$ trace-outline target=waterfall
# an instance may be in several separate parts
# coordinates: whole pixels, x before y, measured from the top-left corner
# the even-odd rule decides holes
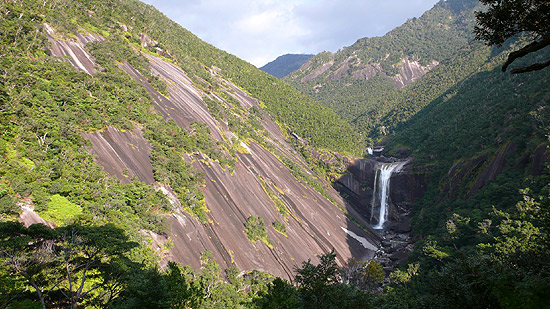
[[[371,204],[371,214],[370,221],[371,223],[374,215],[374,209],[376,201],[376,196],[378,184],[378,171],[380,170],[375,170],[374,186],[373,191],[372,199]]]
[[[375,171],[375,180],[373,194],[371,216],[371,221],[374,212],[374,208],[376,203],[376,199],[378,198],[379,204],[379,215],[378,224],[373,229],[383,229],[383,224],[387,221],[388,213],[388,198],[390,194],[390,179],[393,172],[398,172],[408,161],[404,161],[402,162],[384,163],[378,166],[380,167]]]

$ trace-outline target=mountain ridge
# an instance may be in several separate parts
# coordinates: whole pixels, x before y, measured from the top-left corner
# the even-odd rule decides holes
[[[259,69],[264,71],[278,78],[282,78],[288,75],[294,71],[298,69],[308,60],[315,55],[311,54],[286,54],[278,57],[274,60],[270,62],[259,68]]]
[[[456,51],[468,45],[473,38],[472,30],[474,22],[474,8],[479,7],[478,1],[451,0],[439,2],[431,9],[418,18],[413,18],[381,37],[363,38],[336,53],[323,52],[313,57],[299,69],[285,78],[296,88],[334,110],[363,134],[372,141],[382,137],[395,127],[390,127],[378,121],[399,104],[401,89],[417,81]]]

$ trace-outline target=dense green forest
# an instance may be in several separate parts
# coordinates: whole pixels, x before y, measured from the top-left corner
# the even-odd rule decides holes
[[[410,108],[411,104],[407,102],[411,95],[430,95],[434,99],[430,91],[434,86],[429,84],[413,89],[415,83],[403,88],[397,87],[391,79],[401,72],[402,59],[407,59],[411,62],[417,61],[424,66],[430,65],[434,60],[438,62],[452,61],[457,50],[465,49],[464,53],[477,47],[471,47],[473,37],[472,30],[475,23],[474,9],[479,7],[478,1],[449,0],[441,1],[419,18],[413,18],[381,37],[365,38],[359,39],[356,43],[333,54],[327,52],[318,54],[308,62],[307,68],[295,71],[285,79],[296,88],[334,110],[345,120],[352,124],[371,144],[393,131],[396,125],[410,117],[407,113],[399,113],[399,119],[389,115],[397,108]],[[327,63],[331,67],[320,75],[314,73]],[[463,78],[469,67],[459,69],[455,76]],[[367,77],[361,73],[369,67]],[[452,67],[444,70],[452,71],[458,68]]]
[[[448,301],[449,289],[454,289],[458,295],[471,294],[463,303],[471,306],[482,301],[485,307],[495,302],[504,307],[521,307],[534,308],[542,305],[549,297],[546,289],[550,281],[547,267],[540,266],[548,262],[548,201],[550,184],[548,160],[548,102],[549,96],[547,84],[550,79],[550,72],[546,70],[518,75],[501,73],[502,55],[484,63],[481,70],[441,93],[408,121],[397,127],[396,132],[388,141],[389,153],[399,156],[410,155],[415,157],[416,165],[428,171],[431,181],[424,197],[415,205],[414,230],[423,239],[417,243],[417,252],[410,258],[426,266],[427,271],[416,281],[419,285],[409,290],[430,286],[430,293]],[[549,51],[543,50],[521,61],[518,65],[548,58]],[[472,55],[489,53],[488,47],[484,47],[455,60],[468,65]],[[440,280],[451,275],[455,283],[445,281],[445,286],[436,287],[428,280]],[[541,162],[536,163],[537,154],[546,153]],[[492,48],[491,54],[499,55],[503,49]],[[507,45],[515,48],[521,42]],[[434,75],[427,78],[433,82]]]
[[[486,64],[486,68],[455,85],[431,101],[408,121],[397,127],[395,135],[387,141],[388,155],[414,156],[416,168],[429,176],[430,180],[425,196],[417,202],[414,209],[413,228],[418,238],[414,251],[409,258],[410,263],[420,265],[419,275],[395,291],[407,296],[411,305],[422,307],[443,307],[453,302],[457,308],[471,307],[537,308],[546,306],[550,297],[548,290],[550,284],[548,235],[549,231],[550,168],[548,158],[549,132],[548,109],[550,70],[518,75],[504,74],[494,60]],[[548,51],[542,51],[522,62],[548,58]],[[456,61],[470,59],[468,54]],[[541,162],[537,162],[537,156],[542,154]],[[475,51],[485,53],[485,47]]]

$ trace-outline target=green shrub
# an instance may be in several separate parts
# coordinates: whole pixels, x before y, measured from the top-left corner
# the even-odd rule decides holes
[[[67,220],[73,218],[82,212],[82,210],[80,206],[71,202],[65,197],[58,194],[50,196],[50,200],[48,203],[48,209],[40,214],[43,219],[47,221],[52,222],[59,226],[64,224]]]
[[[267,235],[267,231],[262,217],[250,216],[247,220],[245,224],[245,232],[248,239],[252,242],[260,240],[264,242],[267,245],[271,247],[270,240]]]
[[[277,220],[272,223],[274,229],[278,232],[284,235],[285,236],[287,236],[286,232],[286,228],[284,224],[281,222]]]

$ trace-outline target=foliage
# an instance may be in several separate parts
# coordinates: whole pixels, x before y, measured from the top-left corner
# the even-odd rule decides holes
[[[77,225],[71,225],[53,230],[40,224],[26,228],[20,223],[6,222],[0,224],[0,229],[2,237],[0,245],[1,266],[12,276],[26,280],[26,285],[32,288],[37,295],[43,308],[47,306],[64,306],[75,308],[79,304],[104,304],[117,297],[122,288],[122,279],[124,265],[131,262],[123,255],[138,244],[128,241],[122,230],[116,228],[112,225],[106,225],[95,227],[85,227]],[[21,291],[15,290],[4,291],[15,295]]]
[[[548,292],[541,290],[541,286],[547,286],[547,268],[537,263],[546,263],[545,245],[547,234],[544,211],[549,181],[547,163],[538,166],[529,158],[548,147],[545,107],[548,100],[548,73],[541,71],[519,75],[504,75],[495,67],[505,59],[499,55],[486,70],[473,74],[428,103],[426,107],[401,126],[386,146],[395,156],[404,153],[415,156],[417,167],[424,170],[431,179],[424,197],[416,202],[413,221],[413,229],[421,238],[410,257],[410,264],[419,266],[419,272],[409,279],[409,270],[402,269],[392,274],[396,281],[406,281],[387,290],[385,302],[400,305],[411,301],[423,307],[477,307],[537,308],[549,298]],[[538,55],[531,55],[517,61],[527,63],[538,57],[548,55],[543,51]],[[492,177],[487,177],[487,172],[496,170],[500,171]],[[493,49],[493,56],[501,51]],[[529,191],[521,190],[529,186]]]
[[[260,69],[278,78],[282,78],[286,76],[294,71],[298,69],[305,63],[314,55],[308,54],[286,54],[281,56],[269,63],[259,68]]]
[[[302,263],[302,267],[297,269],[295,279],[301,299],[301,306],[304,308],[353,308],[359,306],[364,307],[368,307],[370,300],[369,294],[354,288],[353,286],[341,283],[341,273],[336,263],[336,255],[333,251],[319,257],[320,261],[318,265],[313,265],[309,260]]]
[[[374,301],[374,296],[340,281],[340,271],[335,262],[336,255],[332,252],[321,256],[319,265],[313,265],[309,260],[296,270],[295,286],[284,280],[258,271],[242,272],[233,267],[227,268],[224,281],[219,264],[214,261],[213,254],[207,251],[201,255],[201,268],[196,270],[188,266],[183,266],[169,261],[167,270],[163,272],[132,262],[124,256],[138,244],[128,240],[123,231],[111,225],[95,226],[70,225],[62,228],[51,229],[43,225],[33,225],[27,229],[17,222],[0,223],[0,273],[7,274],[0,282],[0,300],[5,307],[27,306],[44,308],[53,306],[74,308],[78,306],[124,308],[184,308],[212,308],[216,307],[231,308],[256,307],[269,308],[351,308],[367,306]],[[366,269],[365,275],[372,273]]]
[[[384,272],[381,265],[373,260],[362,262],[352,258],[348,262],[346,266],[342,267],[341,271],[342,277],[342,281],[359,289],[373,292],[382,285],[384,278]]]
[[[59,20],[60,12],[46,14],[47,22],[59,30],[65,29],[69,33],[74,33],[75,27],[71,20],[81,24],[87,24],[111,33],[110,42],[122,39],[115,34],[120,34],[133,44],[139,42],[141,33],[144,33],[159,43],[160,47],[171,55],[197,85],[207,84],[213,88],[218,86],[218,82],[204,68],[218,68],[223,77],[231,81],[254,97],[260,100],[264,109],[277,121],[284,124],[311,141],[312,145],[319,148],[326,148],[346,153],[360,153],[360,146],[355,141],[360,140],[348,124],[340,119],[334,112],[296,91],[286,83],[278,80],[250,64],[212,46],[204,42],[150,6],[134,0],[123,0],[113,1],[107,4],[95,0],[93,1],[72,1],[67,3],[61,14],[72,14],[68,20]],[[82,8],[89,8],[95,14],[88,14]],[[129,31],[123,32],[120,25],[125,25]]]
[[[417,106],[411,97],[416,96],[429,97],[431,101],[437,96],[432,96],[433,88],[438,89],[441,84],[451,82],[455,76],[459,77],[466,70],[477,70],[479,65],[469,66],[455,74],[454,71],[460,67],[447,68],[444,74],[450,78],[426,84],[418,89],[411,89],[416,82],[406,87],[397,89],[402,59],[407,59],[411,62],[416,61],[423,66],[432,65],[434,60],[440,63],[434,71],[445,62],[453,59],[456,52],[462,49],[468,50],[473,36],[470,32],[474,25],[474,8],[478,5],[477,1],[450,0],[441,1],[419,18],[413,18],[381,37],[367,38],[360,39],[350,47],[346,47],[334,54],[322,53],[310,59],[307,69],[295,72],[286,78],[294,87],[336,111],[342,118],[350,123],[371,145],[392,132],[397,124],[410,118],[412,112],[417,112],[426,105]],[[396,109],[400,110],[398,118],[387,121],[387,115],[393,113]],[[317,74],[327,68],[321,75]]]
[[[245,232],[248,239],[252,242],[260,240],[264,242],[267,245],[271,247],[271,241],[267,235],[267,231],[262,217],[250,216],[245,223]]]
[[[82,212],[81,207],[75,204],[70,202],[67,198],[57,194],[51,196],[47,207],[47,211],[40,213],[41,217],[48,222],[52,222],[59,226],[64,224],[67,219],[73,219],[74,217]]]
[[[166,283],[170,290],[171,308],[181,308],[185,307],[196,308],[234,308],[251,307],[254,300],[258,298],[261,292],[267,290],[266,285],[272,280],[271,276],[255,271],[245,273],[241,275],[233,274],[228,269],[228,276],[229,282],[224,281],[222,278],[220,267],[213,259],[211,252],[204,252],[201,258],[201,262],[202,266],[200,270],[193,270],[190,266],[182,267],[174,263],[169,263],[167,272],[165,276]]]
[[[284,235],[285,236],[287,236],[285,224],[277,220],[272,223],[274,229],[278,232]]]
[[[489,0],[481,0],[481,3],[489,7],[481,11],[476,12],[477,25],[474,30],[476,35],[476,39],[485,41],[489,45],[502,45],[505,41],[520,34],[529,34],[531,43],[511,53],[502,68],[503,73],[511,63],[520,58],[530,53],[535,52],[550,45],[550,27],[547,22],[550,18],[550,1],[540,0],[536,1],[532,0],[507,0],[503,1]],[[511,71],[512,74],[528,72],[543,69],[550,64],[550,59],[546,61],[515,69]]]
[[[147,59],[142,54],[135,51],[131,48],[127,39],[120,35],[116,34],[108,37],[105,41],[97,42],[91,42],[85,46],[95,58],[95,62],[106,70],[112,70],[114,65],[118,62],[120,63],[127,62],[134,68],[139,71],[156,90],[165,95],[167,95],[167,88],[165,83],[160,81],[158,77],[152,74],[150,65]]]

